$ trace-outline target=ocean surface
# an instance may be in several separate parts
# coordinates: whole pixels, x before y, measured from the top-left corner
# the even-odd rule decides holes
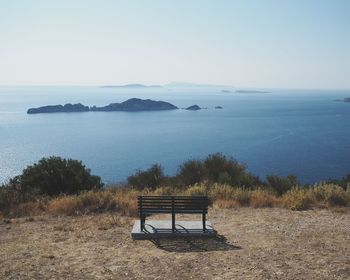
[[[34,163],[41,158],[53,155],[81,160],[95,174],[101,176],[105,183],[126,181],[127,176],[139,169],[144,169],[155,163],[161,164],[166,174],[172,175],[176,173],[179,164],[191,158],[202,158],[211,153],[220,152],[247,164],[249,171],[263,178],[268,174],[286,175],[295,173],[304,184],[325,180],[329,178],[341,178],[350,172],[350,103],[336,102],[334,100],[350,96],[350,91],[330,90],[295,90],[271,89],[269,93],[221,93],[222,87],[207,87],[178,87],[135,89],[90,87],[0,87],[0,183],[20,173],[26,166]],[[208,109],[193,112],[184,110],[149,112],[99,112],[65,113],[27,115],[26,110],[31,107],[79,102],[90,106],[94,105],[101,106],[116,102],[121,102],[133,97],[144,98],[167,101],[181,108],[195,104]],[[223,106],[223,110],[213,109],[218,105]]]

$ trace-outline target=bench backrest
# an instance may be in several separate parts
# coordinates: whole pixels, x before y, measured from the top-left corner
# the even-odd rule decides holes
[[[138,205],[139,213],[147,214],[166,213],[171,213],[200,214],[205,214],[208,212],[209,200],[207,196],[138,196]]]

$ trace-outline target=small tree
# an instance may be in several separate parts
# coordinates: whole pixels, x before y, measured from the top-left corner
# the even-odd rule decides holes
[[[267,178],[267,182],[268,186],[269,186],[276,191],[278,195],[282,195],[293,187],[298,185],[299,184],[296,176],[294,175],[289,175],[285,177],[282,177],[274,175],[269,175],[265,178]]]
[[[9,187],[15,190],[25,196],[26,195],[35,193],[36,194],[53,196],[61,194],[76,194],[84,190],[100,189],[103,185],[99,176],[90,175],[90,170],[83,165],[81,161],[69,159],[64,159],[52,156],[48,158],[43,158],[37,163],[24,169],[21,175],[14,177],[9,183]]]
[[[187,186],[195,184],[200,182],[204,180],[205,178],[205,169],[202,161],[192,159],[194,160],[189,160],[182,164],[179,168],[178,175],[177,175],[180,181],[183,186]]]
[[[241,180],[245,173],[246,166],[237,162],[237,161],[230,157],[228,158],[224,155],[220,153],[215,153],[217,154],[212,154],[207,157],[204,162],[204,166],[206,171],[206,176],[209,181],[221,183],[225,183],[233,185],[241,185]]]
[[[156,164],[152,166],[147,170],[143,171],[139,170],[134,174],[128,177],[128,184],[138,189],[149,188],[153,189],[160,186],[163,181],[164,178],[163,169],[161,165]]]

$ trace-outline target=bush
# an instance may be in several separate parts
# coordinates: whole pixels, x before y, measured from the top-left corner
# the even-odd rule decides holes
[[[325,207],[326,206],[330,207],[337,206],[350,206],[350,193],[349,191],[345,191],[342,187],[332,184],[327,184],[323,185],[315,185],[317,186],[311,188],[310,191],[310,196],[314,201],[323,203]]]
[[[347,175],[341,179],[339,180],[329,180],[328,183],[331,184],[341,186],[345,191],[348,188],[350,188],[350,174]]]
[[[161,165],[155,164],[147,170],[145,171],[140,171],[142,170],[137,171],[134,175],[129,176],[127,180],[129,185],[135,188],[140,189],[148,188],[153,189],[160,186],[162,183],[164,179],[163,169]]]
[[[37,163],[24,169],[21,175],[15,177],[9,182],[8,187],[16,191],[22,196],[41,195],[56,196],[62,194],[76,194],[84,190],[100,189],[103,185],[99,176],[90,175],[90,170],[85,167],[80,161],[69,159],[63,159],[59,157],[50,157],[48,158],[43,158]],[[25,197],[22,197],[22,201],[29,200]]]
[[[202,161],[192,159],[194,160],[189,160],[184,163],[180,166],[179,171],[177,176],[183,186],[187,186],[194,185],[194,184],[202,182],[205,178],[205,171],[204,166]]]
[[[240,185],[240,180],[242,176],[245,172],[246,167],[244,164],[240,164],[235,160],[231,158],[227,158],[223,155],[219,153],[210,155],[205,159],[204,164],[206,171],[206,177],[209,181],[214,182],[226,184],[228,183],[232,185]]]
[[[292,189],[292,187],[296,186],[299,184],[297,180],[297,177],[293,175],[289,175],[285,177],[282,177],[274,175],[268,175],[267,178],[267,183],[268,187],[270,187],[274,190],[275,190],[278,195],[281,195]]]
[[[310,209],[314,202],[310,197],[307,189],[303,188],[299,188],[295,187],[285,193],[282,197],[282,205],[287,208],[294,210],[305,210]]]
[[[237,162],[237,161],[230,157],[226,157],[220,153],[212,154],[203,160],[190,160],[181,165],[179,169],[178,176],[180,183],[184,186],[194,185],[195,184],[205,182],[227,184],[234,186],[243,186],[250,187],[261,184],[261,182],[258,177],[246,172],[246,166]]]

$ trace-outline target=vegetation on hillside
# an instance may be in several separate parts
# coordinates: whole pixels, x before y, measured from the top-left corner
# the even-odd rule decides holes
[[[214,154],[202,159],[192,159],[185,162],[180,166],[175,176],[165,176],[161,165],[154,165],[146,170],[140,170],[128,177],[128,182],[124,185],[102,187],[101,179],[97,176],[91,175],[89,170],[80,161],[62,159],[58,157],[43,158],[37,163],[24,169],[21,175],[17,176],[0,188],[0,210],[3,214],[12,216],[33,215],[44,213],[73,215],[95,212],[116,211],[124,215],[136,215],[137,211],[136,196],[142,194],[165,195],[206,195],[210,197],[214,207],[228,208],[245,206],[256,207],[283,207],[295,210],[304,210],[316,207],[350,207],[350,175],[340,179],[313,185],[301,185],[295,175],[291,175],[284,177],[273,175],[267,176],[265,181],[247,172],[246,166],[221,154]]]

